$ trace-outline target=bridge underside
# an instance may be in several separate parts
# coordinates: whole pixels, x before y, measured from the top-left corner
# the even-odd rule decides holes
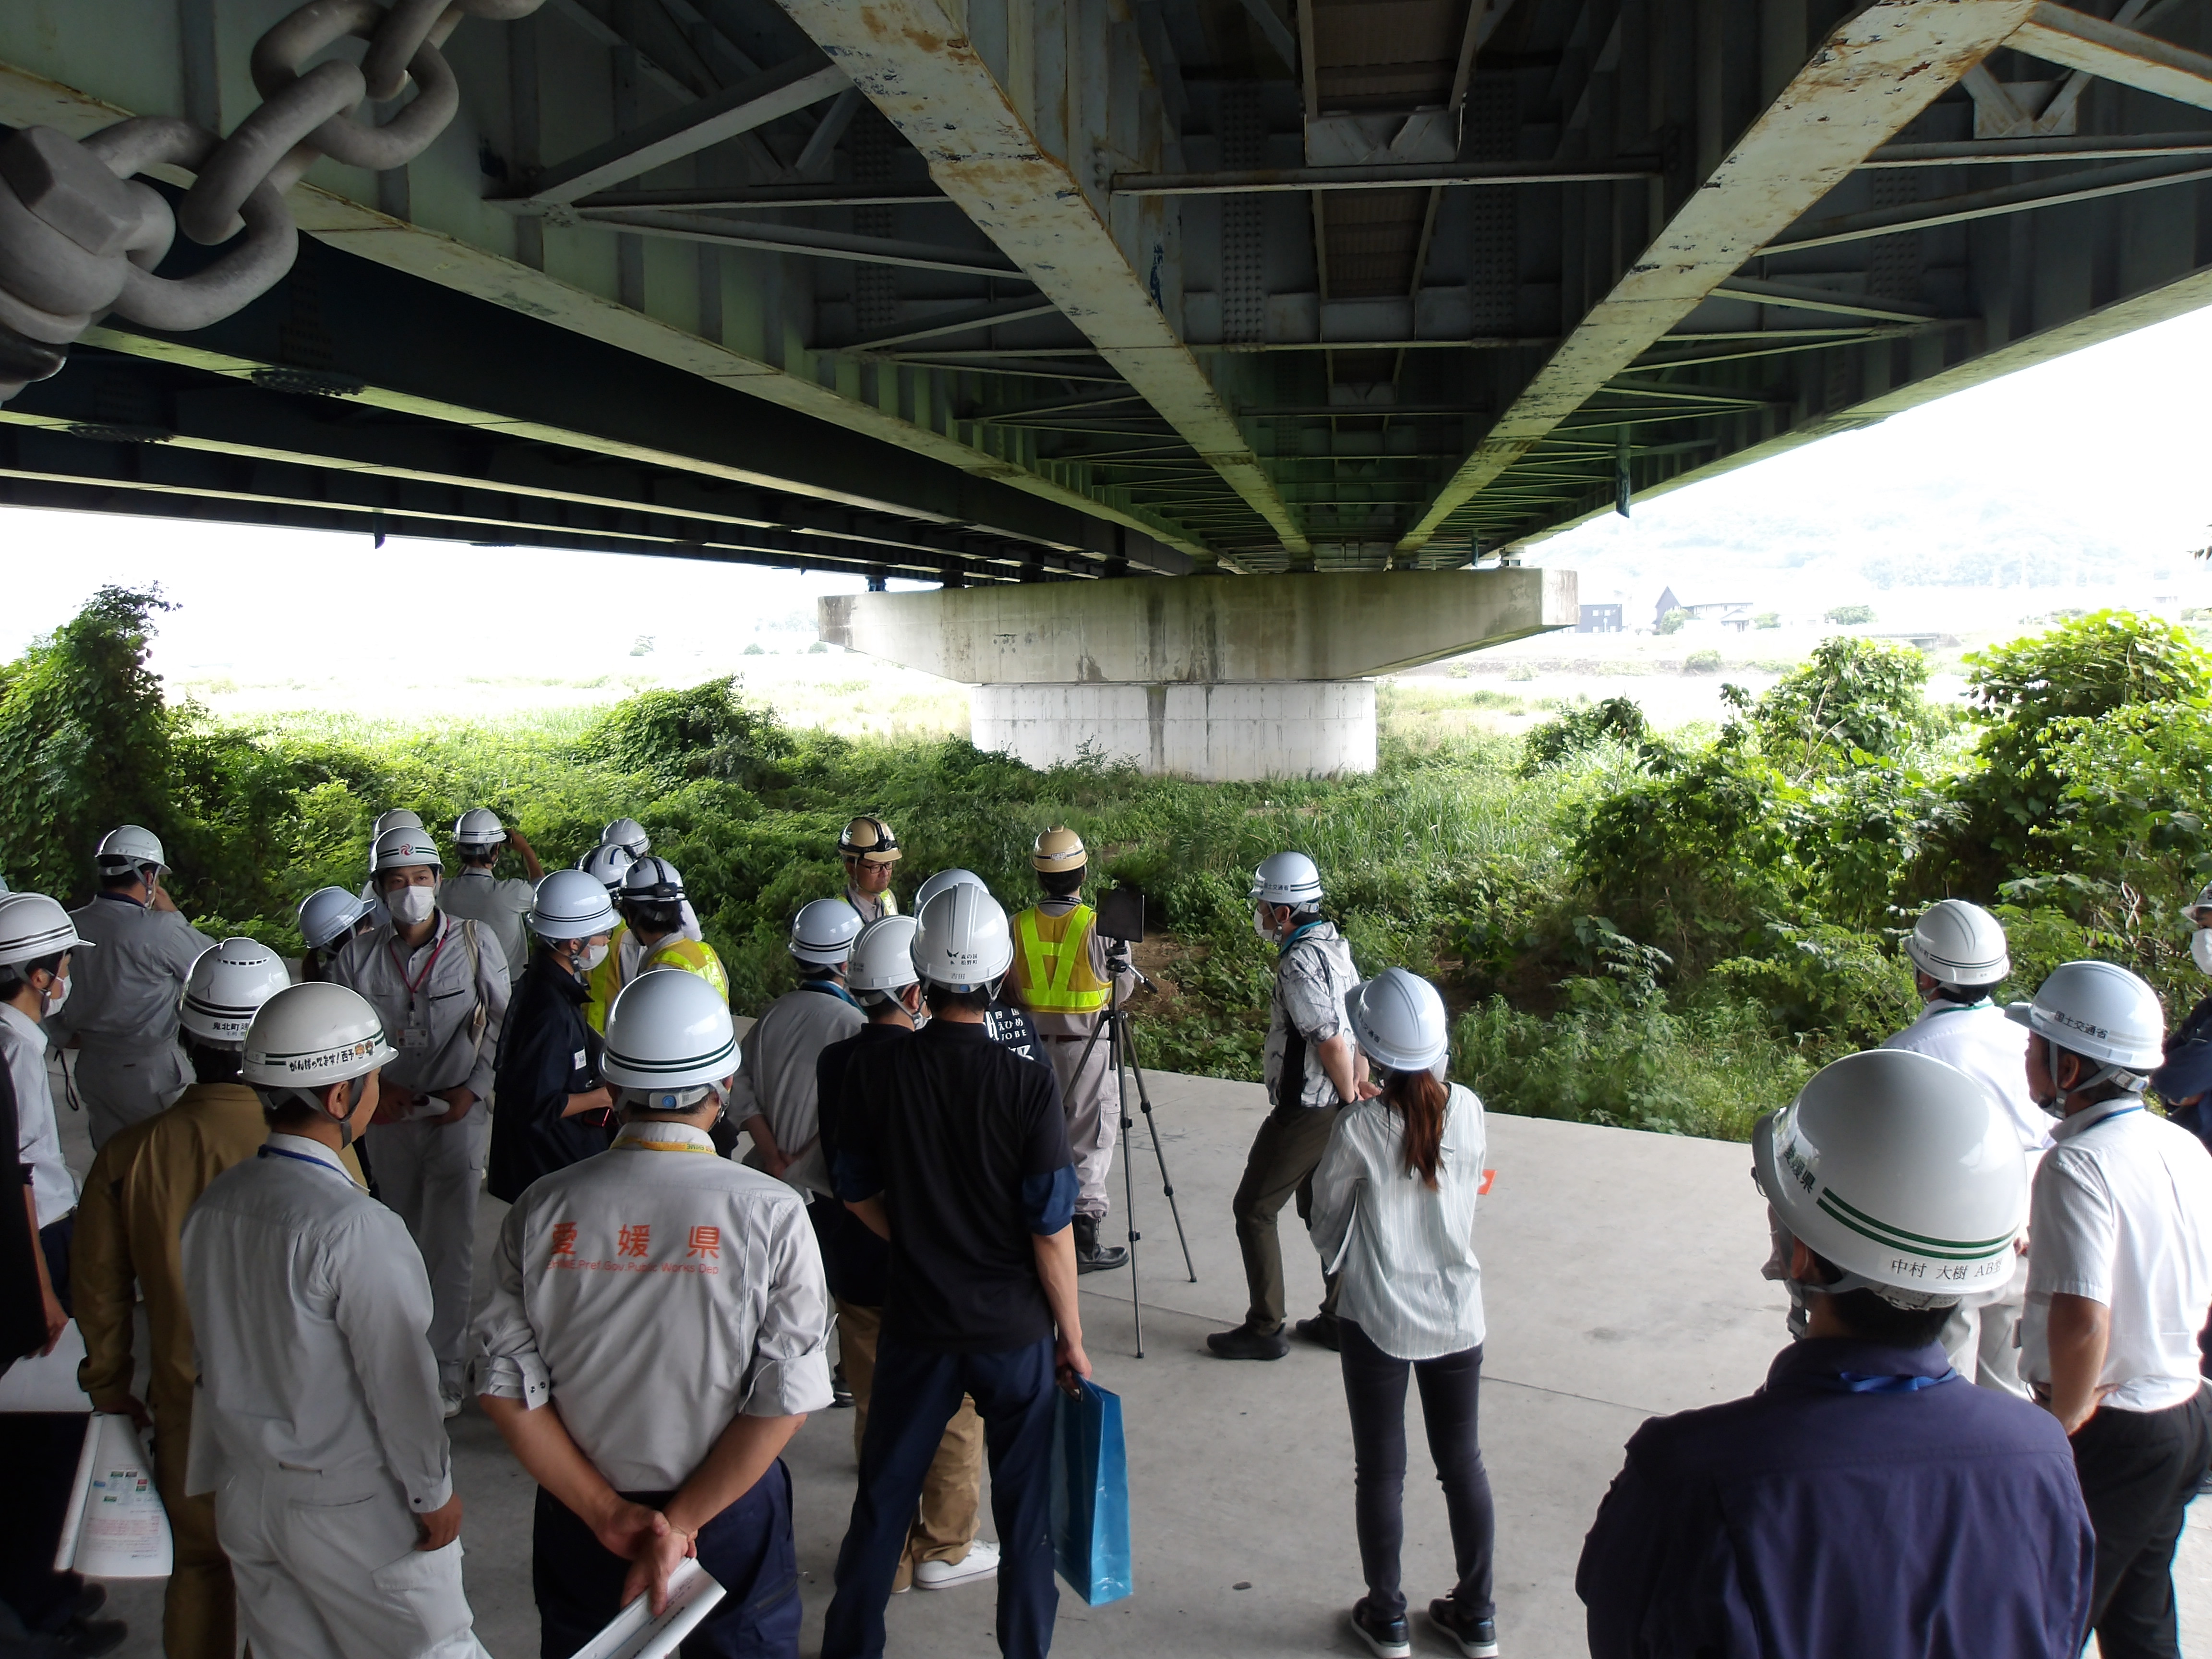
[[[320,161],[287,199],[320,245],[281,289],[231,322],[187,337],[103,331],[64,373],[0,408],[0,495],[9,500],[812,565],[965,582],[1468,564],[1612,507],[2212,300],[2212,4],[2206,0],[550,0],[521,22],[465,21],[449,43],[461,114],[415,163],[380,174]],[[87,133],[128,112],[182,114],[228,131],[256,106],[246,56],[289,0],[22,0],[0,9],[0,123]]]

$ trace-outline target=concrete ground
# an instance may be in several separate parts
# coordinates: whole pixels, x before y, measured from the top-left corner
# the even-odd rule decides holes
[[[1583,1536],[1633,1430],[1646,1417],[1735,1396],[1757,1387],[1782,1337],[1783,1296],[1757,1274],[1767,1248],[1763,1212],[1741,1146],[1493,1115],[1487,1163],[1498,1174],[1478,1222],[1488,1315],[1483,1440],[1498,1506],[1497,1594],[1501,1643],[1514,1659],[1560,1659],[1585,1651],[1572,1577]],[[1245,1291],[1226,1210],[1263,1103],[1256,1085],[1162,1075],[1152,1079],[1156,1115],[1198,1278],[1187,1277],[1143,1125],[1134,1136],[1145,1357],[1138,1358],[1127,1274],[1085,1279],[1085,1336],[1098,1382],[1123,1397],[1130,1453],[1136,1594],[1093,1610],[1063,1589],[1055,1651],[1067,1656],[1359,1654],[1344,1614],[1361,1590],[1352,1527],[1350,1437],[1334,1355],[1302,1344],[1274,1364],[1224,1364],[1204,1352],[1203,1335],[1241,1319]],[[496,1659],[531,1659],[538,1639],[528,1575],[531,1486],[472,1403],[452,1425],[477,1632]],[[790,1452],[807,1620],[804,1651],[814,1652],[854,1480],[849,1416],[831,1411],[805,1427]],[[987,1584],[896,1597],[890,1609],[891,1653],[919,1659],[993,1652],[994,1597]],[[1418,1421],[1411,1422],[1405,1588],[1417,1606],[1449,1588],[1452,1560],[1440,1491],[1423,1472]],[[2212,1516],[2198,1516],[2177,1563],[2185,1646],[2212,1641]],[[111,1599],[133,1626],[125,1659],[158,1654],[159,1584],[115,1583]],[[1310,1312],[1321,1291],[1317,1262],[1289,1210],[1283,1239],[1295,1311]],[[478,1230],[487,1249],[504,1206],[485,1198]],[[89,1162],[80,1121],[64,1125],[73,1161]],[[1417,1623],[1416,1652],[1449,1651]],[[1115,1236],[1125,1212],[1116,1164]]]

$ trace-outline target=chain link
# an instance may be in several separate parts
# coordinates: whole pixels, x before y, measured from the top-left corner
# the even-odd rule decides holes
[[[50,127],[27,127],[0,146],[0,404],[32,382],[60,372],[70,344],[110,312],[149,327],[181,332],[204,327],[240,309],[284,277],[296,257],[299,232],[282,196],[321,155],[374,172],[402,167],[419,155],[446,129],[459,109],[459,85],[440,48],[465,15],[510,21],[535,11],[539,0],[310,0],[262,34],[251,57],[251,75],[264,101],[225,138],[186,120],[161,117],[130,118],[76,141]],[[234,245],[205,270],[178,280],[155,275],[179,230],[201,246]],[[173,212],[167,198],[133,175],[163,163],[193,172],[196,179]],[[368,43],[361,64],[331,59],[302,72],[301,64],[349,35]],[[360,118],[364,102],[396,100],[411,81],[416,94],[381,125]]]

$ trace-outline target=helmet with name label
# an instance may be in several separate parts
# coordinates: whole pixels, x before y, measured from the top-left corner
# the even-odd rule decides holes
[[[189,971],[179,1005],[179,1026],[192,1038],[208,1046],[236,1050],[243,1047],[252,1018],[265,1003],[292,983],[284,963],[274,951],[250,939],[233,936],[200,953]]]
[[[917,916],[918,927],[912,951],[915,965],[923,981],[957,993],[981,990],[994,987],[1012,964],[1014,947],[1012,929],[1005,910],[985,889],[963,884],[937,895]]]
[[[2112,1079],[2130,1089],[2141,1089],[2148,1073],[2164,1060],[2165,1014],[2155,992],[2141,977],[2113,963],[2083,959],[2058,965],[2045,981],[2031,1001],[2008,1005],[2006,1015],[2055,1046],[2098,1063],[2100,1073],[2072,1086],[2078,1091]]]
[[[351,988],[325,981],[311,981],[280,989],[255,1012],[245,1035],[242,1078],[250,1085],[281,1091],[313,1091],[376,1071],[394,1058],[375,1006]]]
[[[1322,898],[1322,886],[1317,867],[1311,857],[1298,851],[1284,851],[1264,860],[1255,871],[1249,896],[1254,902],[1303,911],[1317,906]]]

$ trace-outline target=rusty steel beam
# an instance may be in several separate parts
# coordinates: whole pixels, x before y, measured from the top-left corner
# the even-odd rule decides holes
[[[1051,154],[940,0],[778,0],[783,10],[920,150],[934,180],[1093,343],[1103,356],[1206,459],[1293,554],[1310,551],[1305,533],[1195,355],[1184,344],[1070,164]]]
[[[2212,178],[2212,165],[2160,158],[1929,200],[1816,220],[1804,232],[1769,245],[1765,252],[1774,253],[1796,252],[2088,200]]]
[[[2039,59],[2196,107],[2212,109],[2212,58],[2112,22],[2043,0],[2035,4],[2008,46]]]
[[[1396,546],[1401,554],[1417,554],[1459,510],[1732,277],[1744,261],[1792,224],[1937,97],[2015,33],[2036,6],[2035,0],[1879,0],[1834,30],[1609,292],[1593,308],[1426,507]]]

